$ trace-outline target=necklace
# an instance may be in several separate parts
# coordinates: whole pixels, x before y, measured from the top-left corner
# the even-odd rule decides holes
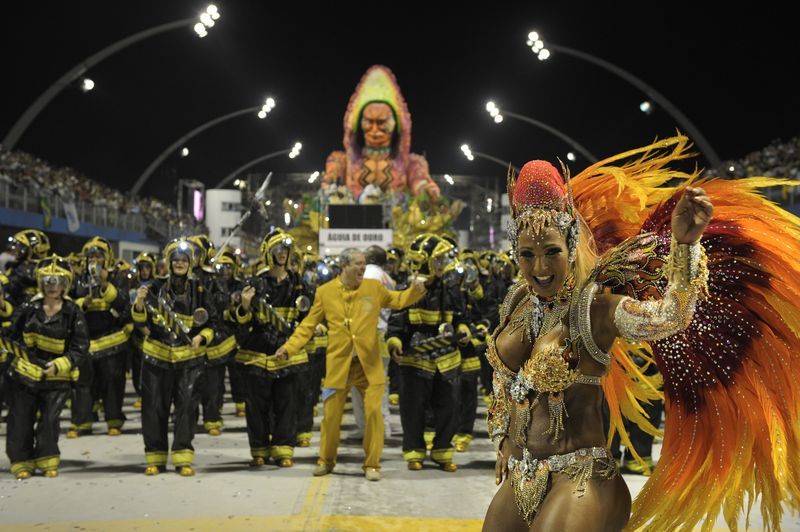
[[[527,293],[517,307],[522,312],[513,312],[509,325],[511,333],[522,327],[523,332],[521,340],[524,343],[532,343],[535,339],[548,333],[561,323],[568,311],[571,297],[575,282],[573,276],[569,276],[555,297],[547,300],[541,299],[529,289]]]
[[[566,316],[569,305],[568,301],[564,303],[560,303],[558,300],[553,302],[544,304],[541,311],[543,315],[542,324],[538,336],[542,336],[546,334],[556,327],[563,319]]]
[[[530,294],[526,294],[523,299],[517,307],[517,309],[522,309],[520,313],[515,310],[512,314],[512,317],[508,325],[510,334],[522,328],[522,343],[530,342],[534,328],[533,323],[533,318],[536,311],[536,306],[533,302],[536,296],[531,297]]]
[[[372,148],[374,147],[364,147],[362,153],[364,155],[369,158],[378,158],[387,157],[391,151],[391,147]]]

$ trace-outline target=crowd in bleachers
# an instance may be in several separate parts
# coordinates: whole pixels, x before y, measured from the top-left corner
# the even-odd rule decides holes
[[[740,159],[731,161],[725,161],[720,168],[709,171],[709,174],[730,178],[739,178],[753,176],[763,176],[794,179],[800,179],[800,137],[795,137],[786,141],[775,140],[764,148],[750,153]]]
[[[176,209],[154,198],[130,197],[115,189],[102,184],[87,177],[75,169],[68,167],[57,167],[35,156],[19,150],[8,151],[0,147],[0,183],[4,182],[21,186],[34,193],[60,197],[66,201],[84,202],[96,206],[105,207],[112,212],[127,214],[141,214],[149,218],[168,222],[170,224],[179,224],[181,220]],[[185,215],[183,221],[187,225],[193,225],[190,215]]]

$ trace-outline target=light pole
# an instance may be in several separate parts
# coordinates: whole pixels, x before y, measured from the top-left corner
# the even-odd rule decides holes
[[[681,111],[664,96],[636,76],[618,66],[590,54],[564,46],[550,43],[546,46],[538,32],[533,31],[528,34],[527,44],[542,62],[551,57],[551,51],[560,52],[587,61],[608,71],[622,78],[643,92],[665,110],[680,126],[697,145],[712,167],[717,168],[721,166],[721,162],[715,151],[699,130]]]
[[[115,53],[135,43],[148,38],[171,30],[185,28],[194,22],[194,32],[201,38],[208,34],[206,28],[210,28],[220,16],[218,9],[212,4],[198,17],[187,18],[157,26],[137,33],[110,45],[79,63],[63,75],[45,90],[26,110],[17,120],[6,135],[2,142],[3,146],[10,151],[15,147],[19,139],[37,116],[61,91],[94,66]],[[95,86],[91,79],[82,83],[82,90],[89,91]]]
[[[265,102],[262,106],[258,106],[250,107],[229,113],[210,120],[193,129],[180,137],[161,152],[159,156],[154,159],[137,180],[129,192],[131,196],[135,196],[150,177],[157,167],[179,147],[198,134],[220,123],[242,115],[257,112],[258,119],[264,119],[267,115],[276,105],[274,98],[267,98]],[[188,156],[188,149],[186,153]]]
[[[505,110],[501,111],[492,100],[486,104],[486,109],[492,117],[495,123],[499,124],[503,122],[503,117],[506,116],[529,123],[546,131],[556,136],[565,142],[569,144],[576,150],[580,152],[592,163],[597,162],[597,158],[579,143],[559,130],[542,122],[526,116]]]
[[[239,167],[228,175],[213,187],[216,189],[222,188],[232,181],[238,175],[242,172],[264,161],[285,154],[289,154],[289,157],[293,159],[298,156],[302,147],[301,143],[297,142],[292,148],[276,151],[257,158]]]
[[[519,170],[516,166],[512,165],[508,162],[494,156],[477,151],[471,149],[468,144],[464,144],[460,147],[462,152],[468,160],[473,161],[475,157],[478,157],[494,162],[507,169],[510,167],[517,173],[519,173]]]

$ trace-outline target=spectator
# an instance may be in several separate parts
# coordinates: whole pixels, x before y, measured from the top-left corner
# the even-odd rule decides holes
[[[36,195],[52,198],[58,195],[65,199],[71,199],[105,209],[105,214],[101,219],[113,224],[117,221],[120,214],[141,214],[147,219],[175,226],[192,227],[197,224],[189,214],[179,216],[175,209],[154,198],[131,198],[116,190],[92,180],[70,167],[56,168],[45,161],[25,152],[19,151],[10,152],[0,147],[0,181],[24,187]]]

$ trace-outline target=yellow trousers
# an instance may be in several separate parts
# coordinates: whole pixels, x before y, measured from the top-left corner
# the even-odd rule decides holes
[[[384,424],[381,404],[384,394],[385,384],[369,385],[362,366],[358,360],[354,359],[351,364],[347,382],[344,390],[337,390],[324,401],[324,412],[321,426],[319,463],[331,465],[335,464],[340,440],[340,433],[341,423],[345,402],[351,388],[356,387],[364,398],[365,428],[363,442],[365,457],[363,468],[380,468],[380,457],[382,453],[384,442]]]

